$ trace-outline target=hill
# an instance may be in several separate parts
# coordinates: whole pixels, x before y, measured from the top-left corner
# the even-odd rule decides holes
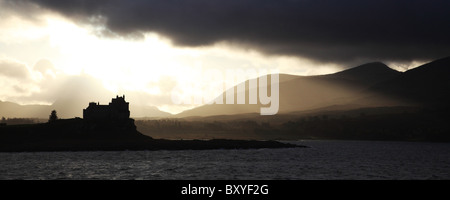
[[[448,106],[448,102],[450,102],[450,57],[446,57],[428,63],[413,69],[406,71],[396,78],[377,84],[370,88],[371,91],[395,98],[407,103],[423,106]]]
[[[339,105],[349,106],[350,103],[354,107],[362,107],[400,105],[393,99],[381,97],[380,93],[373,91],[368,93],[367,89],[379,83],[398,77],[401,73],[390,68],[382,63],[376,62],[366,64],[336,73],[332,74],[316,76],[297,76],[282,74],[279,75],[279,113],[284,113],[314,109]],[[175,117],[201,116],[224,115],[231,115],[247,113],[259,113],[261,107],[268,105],[257,104],[253,105],[247,104],[240,105],[236,104],[229,105],[225,104],[213,104],[201,106],[181,113]],[[376,95],[380,97],[375,101],[363,101],[357,102],[355,101],[369,95]],[[245,85],[245,95],[248,104],[248,100],[249,80],[238,85]],[[234,90],[235,98],[238,94],[235,86],[229,90]],[[224,97],[226,92],[223,92]]]
[[[35,118],[48,119],[49,114],[53,110],[57,111],[59,117],[64,118],[82,117],[82,109],[86,108],[88,105],[87,101],[76,99],[67,99],[61,98],[50,105],[21,105],[16,103],[4,101],[0,101],[0,117],[11,118]],[[152,106],[147,106],[131,105],[130,109],[133,117],[169,117],[173,114],[161,111],[156,107]]]
[[[8,117],[13,118],[11,117],[22,118],[48,118],[49,115],[52,109],[51,106],[45,105],[21,105],[16,103],[0,101],[0,117]]]

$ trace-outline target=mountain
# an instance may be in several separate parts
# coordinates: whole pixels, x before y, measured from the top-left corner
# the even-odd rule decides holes
[[[332,74],[322,76],[337,81],[341,81],[341,82],[345,81],[350,84],[355,85],[362,84],[364,87],[385,81],[390,80],[400,75],[402,73],[388,67],[388,66],[383,63],[379,62],[373,62],[356,67]]]
[[[67,118],[71,118],[76,116],[81,118],[83,114],[83,110],[87,107],[89,102],[92,102],[92,100],[86,99],[64,99],[62,98],[55,102],[51,107],[56,110],[62,117]],[[131,117],[168,117],[172,115],[172,114],[166,112],[160,111],[157,107],[153,106],[149,106],[137,105],[130,101],[130,113]],[[104,104],[106,105],[108,101],[103,101],[99,104]]]
[[[384,63],[375,62],[359,66],[333,74],[314,76],[297,76],[282,74],[279,75],[279,113],[308,110],[337,105],[346,105],[353,104],[353,107],[364,107],[388,105],[395,105],[398,103],[393,99],[381,97],[376,91],[366,91],[371,87],[379,83],[398,77],[402,73],[388,67]],[[259,113],[261,107],[267,107],[267,105],[255,104],[256,105],[244,104],[240,105],[236,104],[229,105],[225,104],[214,104],[201,106],[181,113],[175,117],[200,116],[225,115],[230,115],[248,113]],[[357,102],[357,100],[369,95],[377,97],[375,101]],[[249,80],[240,84],[245,84],[245,95],[248,103],[248,96]],[[234,90],[235,98],[238,94],[235,87],[229,90]]]
[[[172,114],[170,113],[159,110],[157,107],[153,106],[147,106],[133,105],[131,102],[130,104],[130,112],[133,118],[134,117],[139,117],[158,118],[163,118],[172,116]]]
[[[299,76],[284,74],[279,74],[279,113],[286,113],[321,109],[336,110],[344,110],[371,107],[402,106],[447,106],[447,102],[450,102],[450,57],[445,57],[404,72],[398,72],[379,62],[369,63],[332,74],[313,76]],[[61,118],[71,118],[77,116],[82,116],[82,109],[86,108],[91,99],[82,98],[78,99],[66,99],[62,97],[51,106],[43,105],[20,105],[10,102],[0,102],[0,117],[47,118],[51,110],[56,109]],[[248,113],[259,114],[261,107],[268,107],[268,105],[256,104],[248,104],[249,94],[249,83],[251,79],[237,85],[240,86],[245,85],[245,90],[238,94],[236,86],[227,91],[233,91],[236,103],[237,96],[245,93],[246,104],[218,104],[204,105],[173,116],[175,117],[229,115],[244,114]],[[132,117],[171,117],[171,114],[160,111],[156,107],[135,105],[131,101],[130,108]],[[224,91],[222,98],[226,96]]]
[[[448,102],[450,102],[450,57],[446,57],[423,65],[405,72],[396,78],[377,84],[370,88],[370,90],[394,98],[413,104],[425,106],[448,106]]]
[[[82,117],[83,109],[87,107],[89,102],[88,100],[73,99],[69,99],[61,98],[53,103],[52,105],[21,105],[16,103],[10,102],[6,102],[0,101],[0,117],[13,118],[41,118],[46,119],[49,117],[51,110],[56,110],[60,118],[65,118]],[[172,115],[166,112],[160,111],[157,107],[151,106],[146,106],[134,105],[131,101],[130,106],[130,112],[131,117],[168,117]]]
[[[0,101],[0,117],[6,117],[27,118],[48,118],[52,109],[50,106],[46,105],[20,105],[16,103]]]

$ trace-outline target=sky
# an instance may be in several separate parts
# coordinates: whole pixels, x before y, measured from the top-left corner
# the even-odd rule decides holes
[[[227,70],[257,70],[255,77],[274,70],[284,73],[299,75],[314,75],[332,73],[369,62],[380,61],[397,70],[404,71],[429,61],[450,55],[450,1],[399,0],[393,1],[382,0],[372,1],[342,0],[338,1],[314,0],[132,0],[125,1],[115,0],[77,0],[65,1],[35,0],[0,0],[0,100],[16,102],[22,104],[51,104],[62,98],[74,98],[78,96],[105,104],[116,95],[127,94],[127,101],[141,105],[154,106],[166,112],[176,113],[199,105],[187,104],[174,104],[174,96],[184,95],[201,96],[205,86],[216,84],[208,74],[215,72],[225,74]],[[207,91],[210,96],[219,95],[223,90]],[[251,77],[245,77],[234,81],[239,82]]]

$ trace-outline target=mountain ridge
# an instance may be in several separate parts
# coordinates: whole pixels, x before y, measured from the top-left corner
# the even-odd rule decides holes
[[[361,92],[369,88],[378,83],[397,77],[402,73],[392,69],[380,62],[372,62],[334,73],[330,74],[311,76],[300,76],[281,74],[279,75],[280,103],[279,113],[316,109],[337,104],[348,104],[357,99],[362,98]],[[191,109],[175,115],[175,117],[201,116],[224,115],[250,113],[257,113],[262,104],[252,105],[237,105],[213,104],[211,105],[206,105]],[[239,84],[246,84],[246,99],[248,99],[248,80]],[[380,101],[389,101],[385,99],[380,99]],[[238,94],[235,92],[235,99]]]
[[[380,106],[445,105],[450,99],[450,56],[432,61],[404,72],[400,72],[393,69],[381,62],[371,62],[330,74],[310,76],[300,76],[288,74],[279,74],[280,100],[279,113],[286,113],[324,108],[353,107],[351,108]],[[161,111],[155,107],[130,105],[133,117],[171,117],[180,118],[185,117],[244,114],[249,113],[259,113],[262,106],[268,107],[259,103],[254,105],[220,104],[203,105],[174,115]],[[11,102],[0,101],[0,116],[9,117],[47,118],[51,110],[56,109],[62,117],[74,117],[82,114],[73,115],[70,109],[75,109],[77,113],[88,104],[85,100],[77,100],[67,101],[62,98],[51,105],[21,105]],[[239,85],[245,84],[245,91],[246,102],[248,102],[249,79],[229,89],[234,91],[235,103],[238,94],[236,88]],[[227,96],[223,91],[223,97]]]
[[[78,117],[82,117],[82,109],[88,107],[88,102],[83,102],[58,100],[51,105],[23,105],[13,102],[0,100],[0,117],[11,118],[39,118],[46,119],[49,115],[52,110],[56,110],[58,112],[58,116],[64,118]],[[132,117],[170,117],[172,114],[162,111],[160,111],[157,107],[153,106],[148,106],[130,105],[130,108]]]
[[[450,56],[429,62],[420,66],[402,73],[398,78],[386,81],[371,87],[370,90],[392,96],[408,103],[420,105],[443,106],[447,106],[447,102],[450,101]]]

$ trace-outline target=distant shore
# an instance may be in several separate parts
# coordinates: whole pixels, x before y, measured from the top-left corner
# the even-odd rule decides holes
[[[130,119],[126,121],[116,122],[101,121],[91,122],[77,118],[73,119],[59,120],[55,122],[37,124],[4,126],[0,127],[0,152],[26,152],[49,151],[113,151],[136,150],[197,150],[220,149],[244,149],[267,148],[284,148],[305,147],[292,144],[283,143],[275,141],[237,140],[218,139],[206,140],[176,140],[154,139],[138,132],[134,124],[134,120]]]

